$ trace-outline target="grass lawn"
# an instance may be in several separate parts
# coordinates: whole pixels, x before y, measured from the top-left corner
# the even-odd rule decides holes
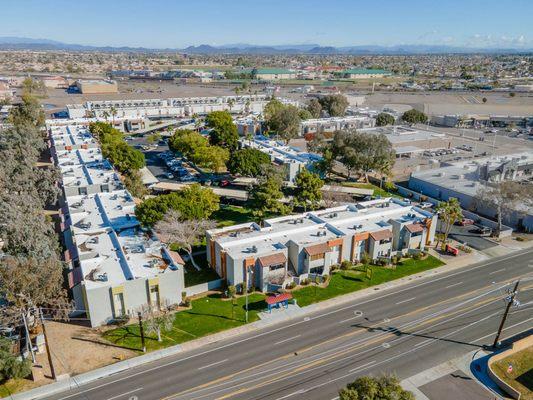
[[[498,376],[508,384],[519,391],[522,395],[521,399],[526,400],[533,400],[533,348],[529,347],[493,364],[493,370]],[[513,371],[508,375],[507,370],[510,362],[513,367]]]
[[[322,301],[348,293],[386,282],[443,265],[443,262],[432,256],[429,256],[423,260],[405,259],[394,269],[377,266],[372,266],[373,273],[371,283],[366,277],[364,272],[357,270],[338,271],[332,274],[329,284],[326,288],[317,287],[312,284],[306,287],[293,291],[291,295],[296,299],[299,306],[303,306]]]
[[[220,209],[216,211],[212,214],[210,218],[218,222],[218,227],[223,227],[253,221],[254,217],[251,209],[244,207],[235,206],[231,205],[225,205],[221,204]]]
[[[218,279],[220,278],[216,272],[211,268],[209,268],[206,257],[206,253],[193,256],[196,263],[201,269],[200,271],[196,270],[190,261],[185,262],[185,269],[186,273],[184,274],[185,282],[185,287],[188,287]]]
[[[32,389],[33,387],[38,386],[32,380],[28,379],[11,379],[0,385],[0,398],[8,397],[12,394]]]
[[[370,183],[348,182],[343,182],[341,186],[345,186],[364,189],[373,189],[374,191],[373,195],[375,196],[388,197],[392,197],[401,198],[403,197],[393,192],[388,192],[387,190],[379,188],[380,187]]]
[[[157,342],[157,335],[153,333],[146,334],[146,348],[150,351],[174,345],[245,324],[245,298],[241,297],[235,300],[236,307],[232,307],[232,302],[221,298],[221,294],[215,294],[192,301],[192,308],[188,310],[177,312],[175,318],[172,330],[162,332],[162,342]],[[103,337],[107,340],[118,345],[134,349],[140,349],[141,343],[138,324],[133,324],[104,332]],[[249,322],[257,321],[258,313],[266,307],[263,294],[254,293],[249,295]]]

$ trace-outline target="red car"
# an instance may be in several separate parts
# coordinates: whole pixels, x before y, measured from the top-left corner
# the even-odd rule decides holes
[[[472,225],[474,224],[474,220],[467,218],[465,218],[457,222],[457,225],[463,226]]]

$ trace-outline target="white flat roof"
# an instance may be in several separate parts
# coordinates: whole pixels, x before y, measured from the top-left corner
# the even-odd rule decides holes
[[[82,187],[92,185],[101,185],[113,183],[121,183],[120,179],[108,161],[106,160],[100,162],[96,162],[79,165],[64,165],[60,166],[64,187]]]
[[[263,139],[256,139],[258,138],[250,140],[246,139],[241,139],[241,143],[246,147],[254,148],[270,156],[275,162],[282,163],[289,163],[294,162],[307,164],[322,160],[322,156],[313,153],[303,152],[296,148],[282,144],[282,143],[273,140]]]
[[[77,145],[90,144],[92,145],[97,143],[90,132],[86,128],[79,126],[80,127],[70,126],[52,126],[51,129],[51,133],[50,137],[53,146],[73,146]]]
[[[315,244],[323,243],[336,238],[355,233],[354,226],[358,225],[357,232],[373,232],[389,227],[391,219],[401,223],[416,222],[432,217],[431,213],[416,208],[411,205],[396,199],[386,198],[337,207],[298,215],[294,215],[264,220],[264,227],[259,227],[256,223],[242,224],[209,231],[212,236],[232,258],[240,258],[250,256],[258,257],[269,254],[284,248],[287,242],[292,241],[300,245]]]
[[[56,154],[58,165],[61,168],[67,166],[81,165],[89,163],[93,163],[96,161],[102,161],[103,159],[100,148],[92,148],[88,149],[62,150],[57,151]]]
[[[490,170],[497,168],[503,163],[513,159],[517,160],[518,164],[528,164],[533,163],[533,152],[526,152],[502,156],[480,158],[473,160],[454,162],[440,168],[416,172],[412,173],[411,176],[416,179],[423,180],[434,185],[441,186],[474,197],[483,185],[480,181],[478,169],[482,166],[488,164]]]

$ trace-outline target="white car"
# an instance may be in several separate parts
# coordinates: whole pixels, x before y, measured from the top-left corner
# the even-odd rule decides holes
[[[433,204],[429,202],[423,202],[419,204],[419,207],[423,209],[432,208],[433,206]]]
[[[169,172],[170,173],[166,173],[165,176],[167,179],[174,179],[174,175],[173,174]]]

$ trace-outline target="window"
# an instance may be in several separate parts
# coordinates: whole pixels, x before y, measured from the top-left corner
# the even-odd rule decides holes
[[[325,253],[318,253],[320,254],[312,255],[310,257],[310,261],[314,261],[322,259],[326,258],[325,257]]]
[[[391,242],[391,239],[382,239],[384,240],[380,240],[379,244],[386,244]]]
[[[283,264],[276,264],[278,265],[273,265],[269,267],[269,270],[272,271],[280,269],[284,269],[285,267],[285,265]]]
[[[340,246],[339,245],[331,247],[331,251],[336,252],[340,251]]]
[[[123,293],[115,293],[113,296],[114,314],[115,318],[117,318],[121,317],[125,314],[124,299]]]

